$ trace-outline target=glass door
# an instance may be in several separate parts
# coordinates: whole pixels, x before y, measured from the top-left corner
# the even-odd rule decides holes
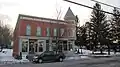
[[[44,41],[40,40],[38,40],[37,49],[37,51],[38,53],[43,52]]]

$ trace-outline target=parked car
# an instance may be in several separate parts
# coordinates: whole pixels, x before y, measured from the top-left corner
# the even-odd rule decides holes
[[[38,54],[33,56],[32,58],[32,62],[38,63],[42,63],[48,61],[53,62],[54,61],[58,61],[62,62],[65,58],[65,56],[63,52],[58,52],[50,51],[47,51],[43,52],[43,53],[38,55]],[[29,57],[27,54],[27,59]]]
[[[34,52],[29,52],[27,56],[26,55],[26,59],[29,59],[27,60],[32,61],[35,54]]]

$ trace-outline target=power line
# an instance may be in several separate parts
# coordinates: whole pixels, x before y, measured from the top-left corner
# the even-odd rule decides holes
[[[101,2],[94,0],[90,0],[92,1],[103,4],[104,5],[115,8],[120,9],[120,8],[114,6]]]
[[[115,15],[116,14],[114,14],[110,12],[105,11],[94,8],[89,6],[78,3],[68,0],[63,0],[77,5],[79,5],[85,7],[96,10],[109,14]],[[116,15],[117,16],[120,16],[120,15]]]

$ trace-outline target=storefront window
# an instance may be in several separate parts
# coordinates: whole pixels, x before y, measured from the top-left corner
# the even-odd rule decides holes
[[[73,49],[72,48],[72,43],[70,42],[68,42],[69,50]]]
[[[46,40],[46,51],[49,51],[49,40]]]
[[[63,41],[63,45],[64,51],[67,51],[67,41]]]
[[[22,44],[22,52],[27,52],[28,46],[27,42],[28,44],[28,41],[23,41]]]
[[[38,45],[36,43],[35,45],[35,52],[37,52],[37,49]]]
[[[62,51],[62,45],[60,45],[62,44],[58,45],[58,50],[61,51]]]
[[[65,51],[67,51],[67,44],[63,44],[64,50]]]
[[[62,42],[60,41],[58,45],[58,51],[62,51]]]
[[[39,42],[39,52],[43,52],[43,42]]]
[[[52,41],[52,47],[53,51],[56,51],[57,50],[56,41]]]
[[[29,52],[34,52],[34,48],[33,43],[34,42],[29,43]]]

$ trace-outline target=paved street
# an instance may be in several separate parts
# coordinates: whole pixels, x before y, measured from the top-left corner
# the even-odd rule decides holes
[[[29,63],[27,64],[19,64],[5,65],[1,65],[0,67],[120,67],[120,57],[113,57],[111,58],[100,58],[86,59],[72,60],[67,60],[63,62],[56,62],[50,63],[36,64]]]

